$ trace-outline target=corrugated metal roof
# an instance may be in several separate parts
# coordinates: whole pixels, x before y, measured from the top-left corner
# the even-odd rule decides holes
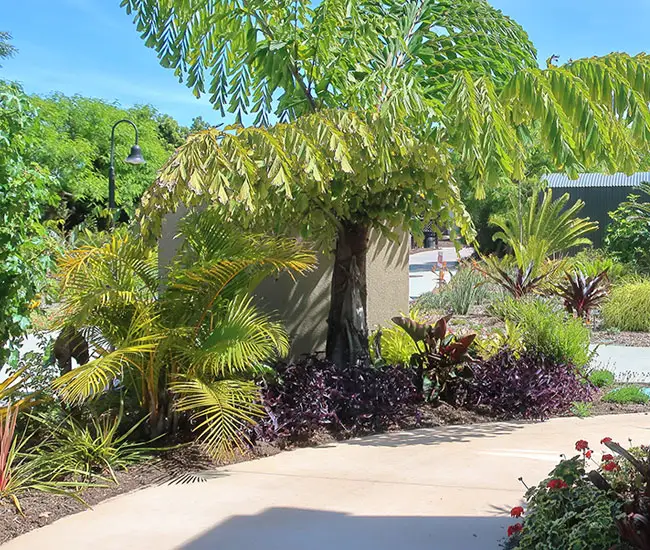
[[[554,188],[598,187],[634,187],[643,182],[650,182],[650,172],[640,172],[628,176],[623,173],[617,173],[611,175],[599,173],[584,173],[579,175],[578,179],[573,180],[564,174],[558,173],[550,174],[544,177],[548,182],[549,187]]]

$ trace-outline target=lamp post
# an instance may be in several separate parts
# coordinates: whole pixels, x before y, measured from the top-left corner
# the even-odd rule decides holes
[[[115,141],[115,131],[117,126],[121,123],[127,123],[131,125],[135,132],[135,142],[131,149],[130,153],[125,160],[126,163],[134,165],[144,164],[145,162],[140,146],[138,144],[138,130],[134,122],[127,119],[123,119],[118,121],[113,125],[111,133],[110,164],[108,178],[109,178],[108,195],[108,206],[111,211],[116,208],[115,197],[115,174],[114,163]]]

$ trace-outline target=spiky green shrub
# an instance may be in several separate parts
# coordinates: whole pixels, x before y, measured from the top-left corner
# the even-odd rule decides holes
[[[576,319],[568,315],[557,307],[551,302],[538,299],[526,299],[516,300],[512,298],[508,298],[491,309],[497,310],[502,318],[516,323],[520,327],[524,348],[529,349],[535,349],[559,362],[570,363],[578,367],[584,367],[590,362],[592,354],[589,348],[591,331],[580,319]]]
[[[472,306],[484,304],[494,298],[495,294],[500,294],[495,285],[489,284],[485,276],[468,265],[462,265],[448,283],[436,291],[423,294],[415,301],[415,307],[424,312],[448,312],[457,315],[466,315]]]
[[[650,279],[639,279],[627,282],[613,288],[609,299],[603,306],[602,311],[603,323],[608,328],[614,328],[625,331],[645,332],[650,331]]]
[[[643,392],[641,388],[637,386],[626,386],[618,388],[612,390],[603,396],[602,400],[606,402],[622,404],[645,404],[650,400],[650,396],[644,392]]]
[[[603,249],[586,248],[567,260],[566,271],[579,271],[587,276],[594,277],[606,270],[609,282],[614,282],[622,277],[631,273],[631,267],[620,261],[615,257],[606,253]]]

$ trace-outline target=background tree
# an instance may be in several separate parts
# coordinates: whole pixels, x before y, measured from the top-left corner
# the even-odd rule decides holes
[[[15,47],[11,44],[11,39],[12,37],[10,33],[2,31],[0,31],[0,59],[4,58],[11,57],[16,51]]]
[[[612,55],[538,69],[534,49],[522,28],[482,0],[420,0],[392,2],[329,0],[316,5],[306,0],[272,5],[253,0],[236,3],[214,0],[123,0],[148,45],[156,49],[164,66],[172,67],[198,95],[207,90],[215,107],[236,113],[255,112],[257,124],[268,125],[272,116],[289,121],[331,107],[375,114],[387,124],[408,123],[417,141],[455,154],[464,167],[478,197],[484,196],[486,186],[507,179],[520,181],[525,177],[527,153],[535,137],[554,165],[572,175],[585,168],[634,171],[650,134],[650,64],[645,56]],[[367,350],[365,319],[365,258],[369,228],[398,223],[419,231],[422,224],[407,217],[402,207],[412,201],[420,202],[430,220],[450,206],[445,200],[433,201],[431,188],[405,174],[410,183],[395,187],[400,172],[393,169],[392,156],[401,155],[399,138],[393,140],[378,158],[369,153],[369,146],[354,139],[328,115],[310,132],[277,139],[263,132],[245,134],[270,164],[255,167],[234,161],[226,135],[221,142],[211,131],[187,143],[167,166],[143,209],[147,217],[173,209],[178,202],[196,204],[196,198],[247,204],[252,212],[264,213],[272,195],[287,203],[281,227],[295,228],[297,222],[307,234],[318,235],[324,224],[302,221],[305,211],[329,221],[337,235],[328,339],[328,356],[353,360]],[[338,132],[339,151],[332,154],[335,162],[344,157],[343,150],[358,147],[352,156],[369,161],[355,170],[346,166],[319,181],[320,173],[294,179],[285,177],[300,151],[316,151],[303,144]],[[451,171],[435,170],[435,177],[441,177],[447,190],[441,197],[458,196]],[[253,171],[262,169],[263,177],[250,178]],[[376,120],[362,116],[373,130]],[[349,327],[358,327],[356,337],[348,334]],[[437,155],[440,167],[446,162],[445,155]],[[301,163],[314,164],[303,155]]]
[[[64,218],[68,229],[80,223],[89,215],[94,214],[107,205],[107,176],[109,160],[111,126],[122,118],[132,119],[138,126],[141,145],[147,164],[135,168],[120,161],[128,154],[133,141],[133,130],[123,125],[116,130],[116,172],[117,188],[116,199],[119,207],[131,215],[145,189],[155,180],[156,173],[176,147],[184,141],[189,131],[182,127],[171,117],[161,114],[148,105],[125,109],[116,104],[80,96],[68,97],[61,94],[55,94],[48,97],[33,96],[32,102],[38,110],[38,118],[28,131],[29,145],[27,152],[30,160],[49,170],[56,182],[60,201],[56,212],[50,212],[49,217]]]
[[[0,366],[4,364],[11,350],[11,346],[29,327],[29,314],[50,265],[49,256],[46,252],[45,229],[41,222],[41,205],[53,202],[49,188],[52,182],[46,171],[27,162],[24,156],[30,129],[34,122],[34,113],[22,89],[16,84],[0,81]]]

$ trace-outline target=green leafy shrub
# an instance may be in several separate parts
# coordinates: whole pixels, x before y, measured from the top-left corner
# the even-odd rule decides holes
[[[528,349],[534,349],[559,361],[569,363],[579,367],[584,367],[590,362],[592,354],[589,348],[591,333],[590,329],[584,325],[580,319],[576,319],[559,310],[550,302],[539,299],[518,300],[508,298],[492,306],[492,311],[498,313],[501,318],[517,323],[521,330],[524,347]]]
[[[480,357],[484,359],[489,359],[495,355],[504,348],[507,348],[513,355],[518,356],[524,347],[523,334],[521,328],[514,322],[507,320],[505,322],[505,329],[497,328],[485,335],[479,335],[475,341],[475,346]]]
[[[610,371],[605,369],[597,369],[590,372],[588,378],[591,383],[595,386],[599,388],[603,388],[609,386],[613,384],[615,380],[614,374]]]
[[[387,328],[381,328],[373,332],[370,338],[370,345],[371,359],[375,362],[381,359],[385,364],[392,365],[409,365],[412,355],[420,351],[413,340],[404,330],[397,326]],[[409,318],[415,320],[419,319],[418,309],[410,312]]]
[[[593,403],[589,402],[580,401],[572,403],[570,410],[572,414],[580,418],[585,418],[591,416],[593,407]]]
[[[606,328],[614,328],[625,331],[646,332],[650,331],[650,279],[639,279],[626,282],[613,288],[608,301],[603,305],[602,312],[603,323]]]
[[[483,275],[468,265],[462,265],[448,283],[436,291],[425,293],[416,299],[415,308],[425,312],[435,311],[452,313],[458,315],[466,315],[472,306],[483,304],[493,298],[495,290],[494,285],[489,285]]]
[[[86,481],[107,474],[117,483],[115,472],[150,458],[152,449],[145,443],[133,440],[133,435],[147,417],[144,417],[125,432],[120,432],[123,416],[123,410],[114,419],[107,415],[100,417],[91,416],[90,421],[79,421],[69,416],[62,422],[55,424],[50,420],[44,420],[43,424],[49,435],[44,445],[56,461],[67,464],[69,469]]]
[[[539,485],[528,490],[526,497],[528,504],[522,529],[520,524],[508,531],[515,537],[517,550],[565,549],[586,550],[615,548],[621,541],[614,519],[622,512],[622,503],[610,497],[608,491],[599,489],[590,482],[585,471],[583,458],[577,456],[571,459],[561,461]]]
[[[644,404],[648,402],[650,398],[639,386],[625,386],[623,387],[617,388],[610,391],[603,396],[602,400],[606,402],[622,404]]]
[[[609,254],[621,262],[631,264],[636,269],[647,273],[650,269],[650,225],[648,221],[648,213],[643,214],[643,208],[646,203],[639,202],[639,195],[633,195],[628,196],[628,201],[622,204],[614,211],[609,213],[612,222],[608,225],[605,238],[605,247]]]

